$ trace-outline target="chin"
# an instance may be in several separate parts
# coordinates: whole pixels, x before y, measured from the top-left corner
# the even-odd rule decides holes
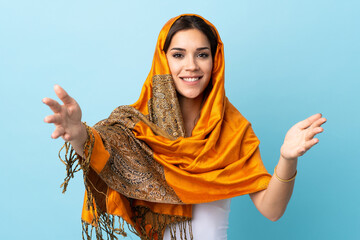
[[[198,93],[179,93],[178,91],[178,97],[187,98],[187,99],[191,99],[195,100],[199,98],[202,98],[202,94]]]

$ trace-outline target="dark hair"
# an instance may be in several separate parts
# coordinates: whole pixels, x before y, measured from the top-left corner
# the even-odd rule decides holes
[[[214,57],[216,52],[217,46],[217,36],[216,31],[201,18],[197,16],[193,15],[185,15],[187,16],[182,16],[175,21],[171,27],[166,38],[163,49],[166,53],[170,45],[170,43],[173,37],[178,31],[190,29],[197,29],[199,30],[206,35],[210,43],[211,51],[213,59]]]

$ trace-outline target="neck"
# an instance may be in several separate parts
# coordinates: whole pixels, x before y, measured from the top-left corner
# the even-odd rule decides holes
[[[179,104],[180,106],[183,118],[185,130],[185,137],[190,137],[192,133],[192,131],[196,124],[200,116],[200,112],[203,100],[203,95],[201,95],[194,99],[186,98],[180,95],[178,95]]]

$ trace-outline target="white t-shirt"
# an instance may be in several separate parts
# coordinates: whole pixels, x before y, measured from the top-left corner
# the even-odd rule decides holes
[[[227,240],[227,231],[229,223],[228,218],[229,218],[230,206],[231,199],[225,199],[212,202],[199,204],[194,204],[192,212],[193,213],[192,224],[193,240]],[[167,227],[164,234],[164,240],[171,240],[170,231]],[[177,225],[176,234],[176,239],[180,239],[180,231]],[[190,239],[189,233],[187,231],[187,238],[185,239]]]

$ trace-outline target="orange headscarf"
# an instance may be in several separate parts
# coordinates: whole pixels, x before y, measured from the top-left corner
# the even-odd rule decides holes
[[[249,123],[226,98],[224,86],[224,72],[225,66],[223,44],[215,27],[208,21],[200,16],[196,15],[201,18],[216,31],[218,38],[217,50],[214,59],[212,75],[212,89],[205,101],[201,110],[200,118],[192,132],[192,136],[188,138],[181,137],[174,141],[154,134],[145,123],[139,121],[134,130],[135,136],[148,144],[154,152],[154,158],[164,166],[167,181],[183,201],[187,203],[198,203],[218,200],[255,192],[266,188],[270,177],[263,165],[260,156],[258,146],[259,142]],[[168,21],[160,32],[157,42],[151,70],[144,84],[139,100],[131,106],[137,109],[145,115],[149,114],[148,102],[152,95],[152,82],[153,76],[171,74],[167,62],[166,53],[162,50],[168,33],[173,23],[180,17],[185,15],[181,15]]]
[[[229,101],[225,95],[224,84],[224,55],[223,44],[215,27],[205,19],[197,15],[216,31],[218,39],[217,48],[213,63],[212,80],[212,87],[203,103],[199,119],[192,132],[192,136],[185,138],[183,132],[182,120],[176,96],[176,91],[172,83],[171,74],[163,47],[168,33],[173,23],[184,14],[168,21],[160,32],[157,42],[151,70],[143,86],[140,97],[137,102],[130,106],[117,108],[109,118],[103,121],[94,128],[89,128],[89,134],[94,139],[92,145],[85,150],[89,154],[90,173],[85,175],[88,186],[83,210],[82,219],[86,222],[94,225],[94,215],[98,218],[98,213],[93,211],[95,207],[89,207],[89,201],[94,201],[97,209],[101,208],[102,213],[119,216],[132,225],[137,233],[143,236],[150,234],[152,228],[156,227],[161,230],[151,236],[157,240],[166,226],[174,222],[191,218],[191,204],[195,204],[224,199],[255,192],[265,189],[268,185],[270,177],[262,163],[258,146],[259,142],[252,129],[250,124]],[[120,125],[130,130],[134,137],[133,142],[139,141],[146,150],[160,167],[159,173],[162,174],[166,191],[155,198],[151,194],[153,189],[145,190],[141,189],[137,195],[136,189],[128,192],[126,186],[120,187],[122,177],[115,178],[116,173],[111,172],[115,164],[112,156],[116,150],[110,149],[116,138],[108,135],[119,130]],[[148,212],[161,216],[171,216],[166,220],[162,220],[162,225],[150,219]],[[139,207],[146,208],[140,211],[134,212],[134,208]],[[117,158],[122,161],[124,153],[122,151]],[[163,113],[164,123],[157,119]],[[157,110],[159,104],[166,109],[164,116],[164,109]],[[174,197],[166,199],[166,194]],[[156,83],[161,82],[160,88]]]

